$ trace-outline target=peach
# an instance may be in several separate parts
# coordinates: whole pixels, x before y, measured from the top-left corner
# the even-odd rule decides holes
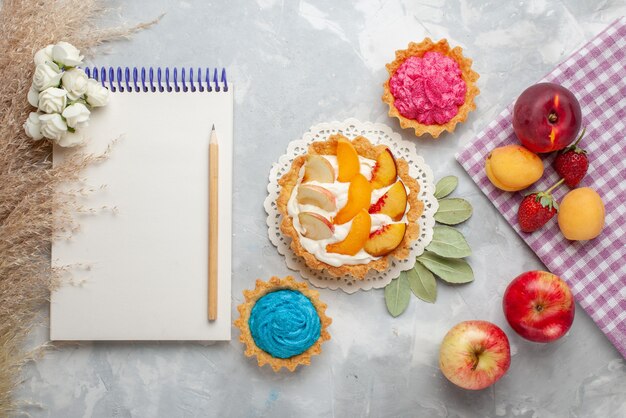
[[[350,141],[343,137],[338,140],[337,146],[338,182],[350,182],[354,176],[360,173],[360,162],[358,157],[358,153]]]
[[[296,198],[299,204],[307,204],[316,206],[327,211],[332,211],[336,210],[336,200],[333,194],[329,190],[322,187],[314,185],[303,184],[299,186]]]
[[[397,181],[384,195],[380,197],[376,203],[372,204],[369,208],[369,213],[374,214],[378,213],[387,215],[395,221],[402,219],[406,210],[407,202],[407,195],[405,187],[401,181]]]
[[[542,177],[544,169],[543,162],[538,156],[522,146],[513,144],[496,148],[490,153],[485,162],[485,169],[487,176],[494,186],[505,191],[518,191],[527,188]]]
[[[605,220],[605,208],[602,200],[596,191],[587,187],[575,189],[566,194],[560,203],[558,215],[558,224],[561,231],[566,238],[570,240],[589,240],[597,237],[603,229]]]
[[[312,181],[317,181],[321,183],[333,183],[335,179],[335,172],[330,162],[325,158],[319,155],[308,155],[305,166],[305,170],[302,182],[304,183]]]
[[[334,225],[323,216],[312,212],[300,212],[298,216],[299,221],[304,230],[303,236],[315,240],[327,239],[333,236],[334,229]]]
[[[356,216],[361,209],[367,209],[370,204],[372,190],[370,182],[361,174],[359,173],[351,180],[348,190],[348,198],[346,204],[337,214],[334,219],[334,223],[340,225],[346,223]]]
[[[344,240],[339,242],[327,245],[326,248],[327,252],[348,255],[352,256],[358,253],[363,247],[369,237],[371,226],[371,218],[369,214],[365,209],[361,209],[355,217],[354,217],[348,234]]]
[[[378,189],[393,184],[397,176],[397,169],[394,156],[387,147],[377,158],[376,163],[372,171],[372,176],[371,181],[373,189]]]
[[[406,223],[397,223],[382,226],[381,228],[371,233],[367,241],[364,246],[364,250],[371,255],[376,256],[383,256],[389,253],[399,246],[404,237],[406,229]]]

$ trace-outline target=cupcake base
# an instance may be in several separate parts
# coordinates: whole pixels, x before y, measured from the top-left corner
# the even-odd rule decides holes
[[[269,241],[275,246],[279,254],[283,255],[287,267],[295,271],[316,287],[342,291],[350,294],[360,291],[383,288],[402,272],[413,268],[416,262],[416,257],[423,253],[424,249],[431,241],[435,223],[434,215],[438,207],[437,199],[433,195],[435,189],[434,176],[431,169],[421,156],[417,153],[415,141],[405,139],[385,124],[360,121],[352,117],[343,121],[323,122],[315,125],[303,133],[301,138],[291,141],[286,148],[286,152],[277,158],[268,173],[268,194],[264,202],[264,207],[267,214],[266,222]],[[326,140],[335,133],[340,133],[350,139],[362,136],[369,138],[373,144],[383,144],[389,148],[396,158],[401,158],[409,163],[409,172],[412,178],[416,179],[420,186],[419,199],[424,205],[424,211],[417,221],[419,225],[419,237],[414,241],[408,258],[404,260],[394,260],[386,271],[370,270],[363,279],[357,279],[351,276],[333,277],[323,271],[313,269],[306,265],[303,258],[295,254],[291,247],[292,239],[281,232],[280,228],[283,218],[276,203],[282,188],[278,184],[278,180],[291,169],[293,161],[305,152],[312,143]]]
[[[476,108],[474,99],[480,92],[476,84],[480,75],[471,69],[472,60],[463,56],[461,47],[451,49],[447,41],[443,39],[434,44],[430,38],[426,38],[421,43],[410,43],[407,49],[396,51],[394,61],[386,66],[390,78],[383,84],[384,90],[382,100],[389,105],[389,116],[397,118],[402,128],[412,128],[417,137],[428,134],[433,138],[438,138],[443,131],[453,132],[458,123],[465,121],[470,111]],[[435,124],[429,125],[420,123],[416,120],[404,117],[395,106],[395,99],[390,90],[390,79],[404,62],[410,57],[423,57],[426,53],[432,51],[451,58],[457,62],[461,71],[462,78],[466,85],[465,102],[460,106],[456,115],[445,124]]]
[[[245,356],[250,357],[256,356],[259,367],[269,364],[276,373],[283,367],[293,372],[300,365],[310,365],[311,357],[321,353],[321,344],[331,338],[327,330],[332,321],[325,313],[327,306],[319,300],[319,293],[311,289],[303,282],[296,282],[293,277],[288,276],[283,279],[274,276],[268,281],[257,280],[255,289],[244,291],[245,302],[237,307],[241,316],[233,323],[241,332],[239,340],[246,345]],[[305,351],[300,354],[287,358],[277,358],[259,348],[255,342],[250,329],[249,322],[252,310],[258,300],[269,293],[284,289],[298,291],[308,298],[314,307],[319,317],[321,330],[320,335],[316,342]]]
[[[419,183],[410,175],[408,163],[401,158],[396,158],[398,177],[409,190],[407,198],[410,209],[406,212],[407,224],[407,229],[401,244],[390,253],[380,258],[365,264],[333,266],[319,260],[302,246],[299,235],[294,226],[287,207],[292,192],[298,181],[301,169],[306,161],[306,157],[302,155],[295,158],[289,171],[282,176],[278,183],[282,188],[276,202],[279,211],[283,216],[280,228],[283,234],[291,238],[291,247],[295,254],[303,259],[308,267],[315,270],[324,271],[333,277],[351,276],[359,280],[363,280],[370,270],[379,271],[386,271],[392,262],[391,258],[402,260],[409,257],[411,245],[418,237],[420,233],[420,227],[417,221],[424,211],[424,203],[419,199],[420,189]],[[374,145],[367,138],[360,136],[350,140],[360,156],[374,160],[387,147],[383,145]],[[341,134],[333,134],[325,141],[313,142],[308,148],[307,153],[311,155],[336,155],[337,142],[340,137],[345,137]]]

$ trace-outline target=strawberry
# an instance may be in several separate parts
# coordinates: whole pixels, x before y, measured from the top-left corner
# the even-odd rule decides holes
[[[585,134],[585,129],[583,129],[582,133],[574,143],[559,153],[554,162],[554,166],[556,171],[561,177],[565,179],[565,184],[571,188],[576,187],[584,177],[587,172],[589,165],[588,159],[585,150],[578,147],[578,144]]]
[[[520,205],[518,211],[518,221],[520,228],[523,232],[533,232],[537,230],[547,223],[558,211],[558,204],[551,194],[553,190],[564,182],[564,179],[561,180],[544,192],[535,192],[525,196]]]

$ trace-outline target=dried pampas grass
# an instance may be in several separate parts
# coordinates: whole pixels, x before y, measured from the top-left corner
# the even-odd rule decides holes
[[[103,12],[96,0],[4,0],[0,5],[0,151],[0,417],[16,412],[16,405],[12,396],[13,391],[19,383],[20,369],[29,356],[24,347],[25,339],[49,297],[49,292],[56,282],[57,273],[50,268],[50,243],[53,237],[71,228],[71,214],[76,209],[72,194],[54,194],[63,185],[78,181],[81,169],[98,158],[90,155],[80,155],[53,168],[51,161],[52,146],[46,141],[34,142],[24,134],[22,126],[31,109],[26,100],[34,69],[33,55],[39,49],[62,40],[68,41],[83,51],[104,41],[125,36],[154,22],[130,28],[99,30],[93,20]]]

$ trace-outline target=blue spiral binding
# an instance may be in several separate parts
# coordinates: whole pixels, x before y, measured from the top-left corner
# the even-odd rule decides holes
[[[131,68],[127,67],[92,68],[88,67],[84,69],[88,77],[93,78],[112,91],[127,92],[189,92],[213,92],[227,92],[229,88],[228,83],[226,69],[214,68],[212,72],[208,67],[204,69],[197,67],[195,77],[193,67],[179,69],[175,67],[171,70],[167,67],[163,68],[159,67],[155,68],[135,67]],[[170,74],[173,78],[170,84]]]

